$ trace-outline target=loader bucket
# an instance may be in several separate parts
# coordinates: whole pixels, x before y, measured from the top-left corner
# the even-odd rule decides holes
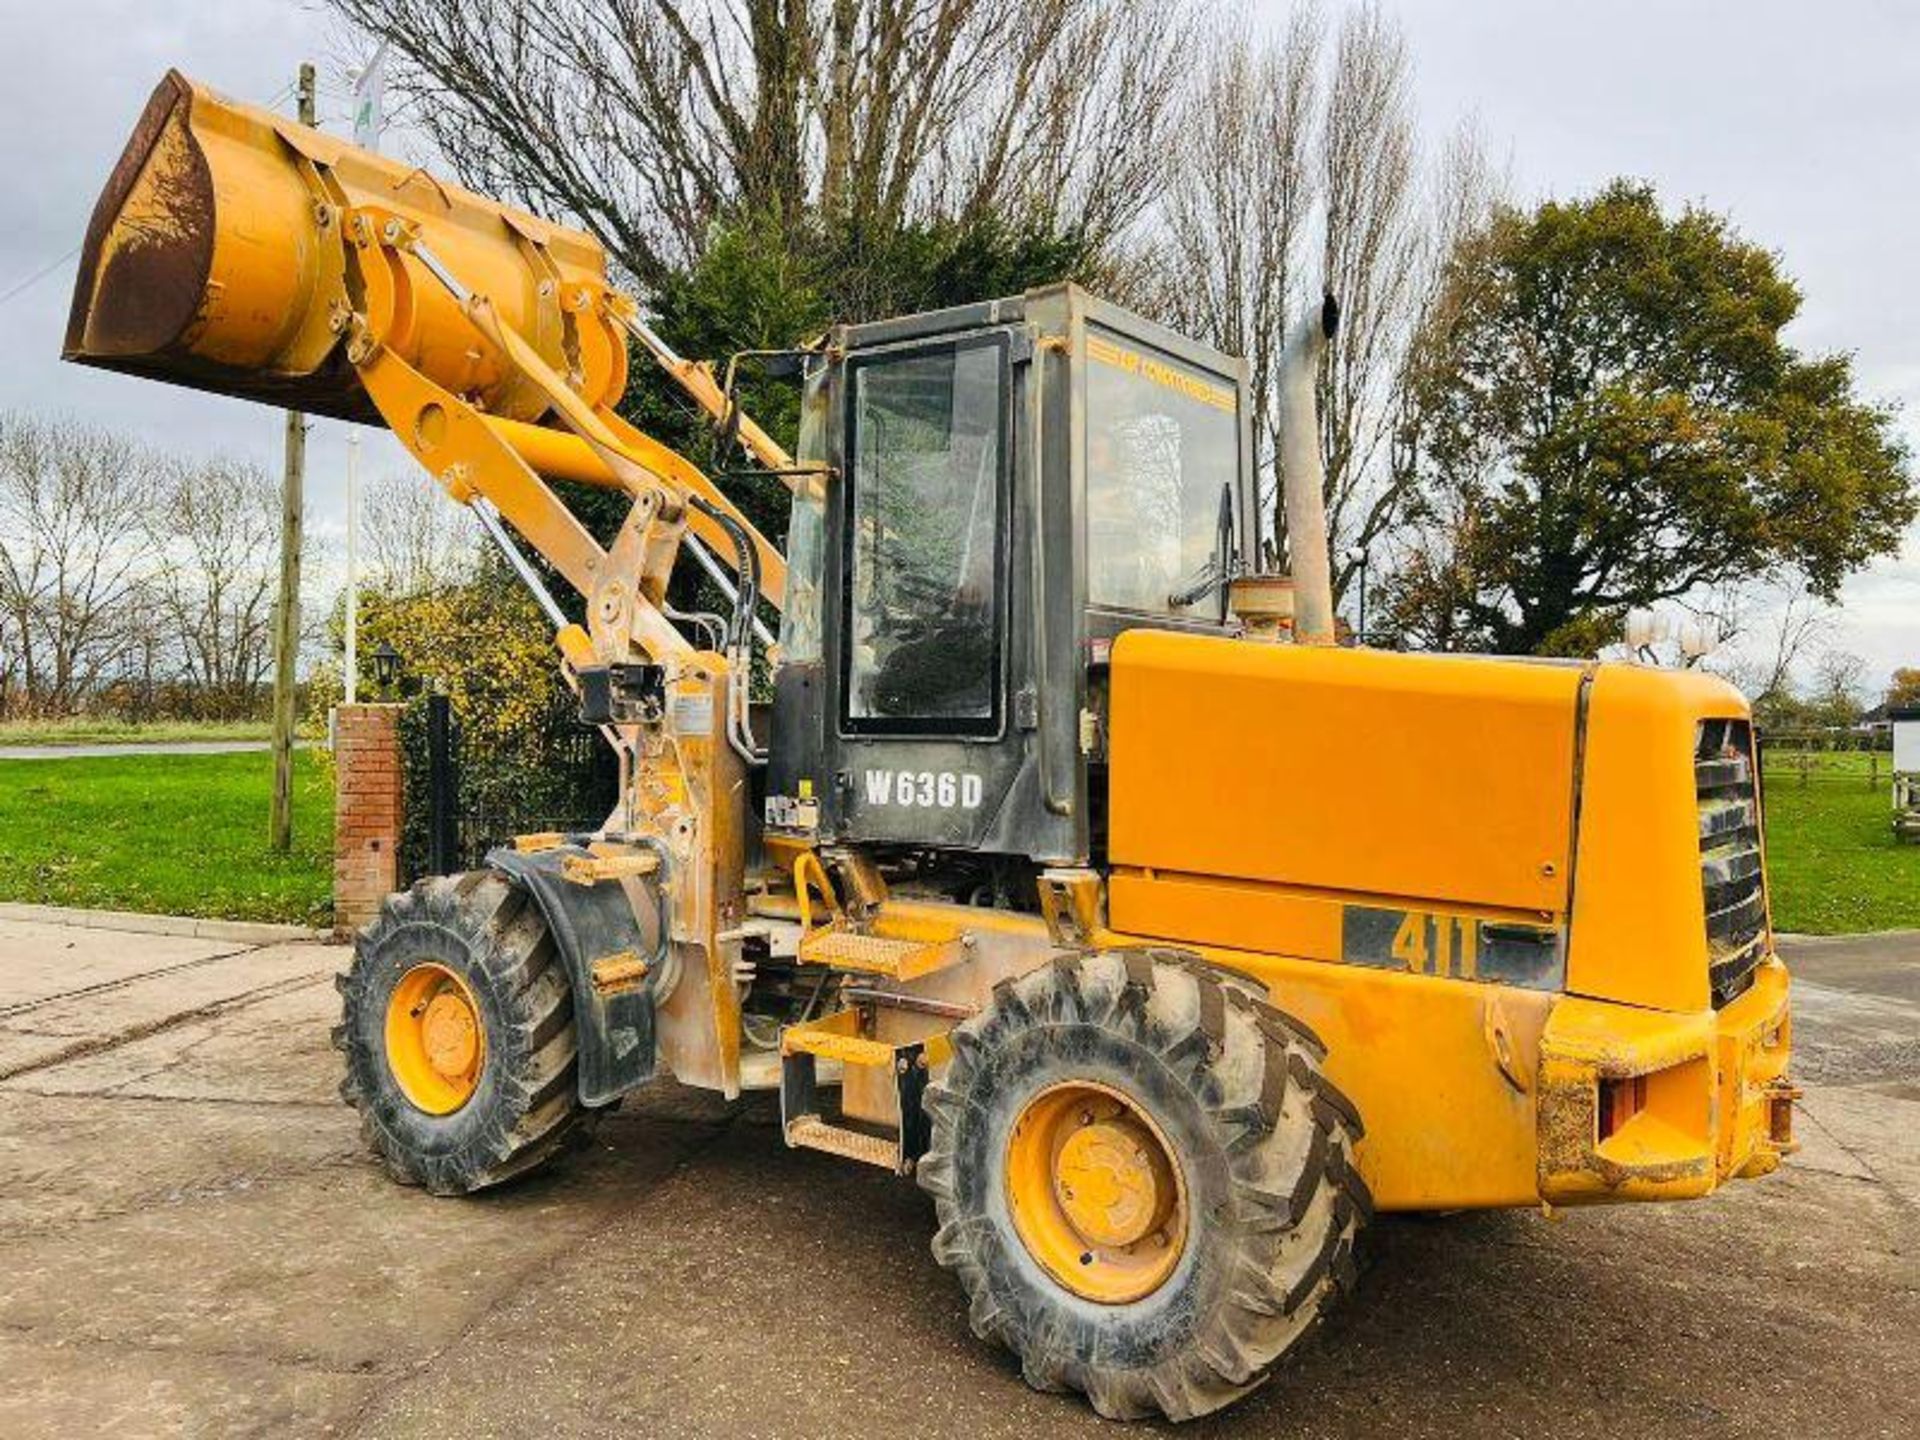
[[[593,304],[606,285],[604,251],[592,237],[507,207],[269,112],[228,100],[174,71],[155,90],[97,204],[86,234],[64,347],[68,360],[357,422],[380,421],[347,358],[349,312],[368,314],[391,348],[433,380],[499,417],[537,422],[549,409],[545,397],[516,375],[414,256],[399,257],[402,284],[390,280],[393,254],[365,244],[369,226],[408,226],[467,288],[490,297],[503,320],[576,382],[587,401],[611,404],[625,387],[626,348]]]

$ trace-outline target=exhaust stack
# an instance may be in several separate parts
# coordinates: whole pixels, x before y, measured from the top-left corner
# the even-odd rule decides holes
[[[1325,474],[1320,452],[1319,420],[1315,392],[1321,358],[1338,325],[1339,308],[1336,298],[1328,293],[1317,311],[1303,316],[1284,345],[1280,366],[1281,436],[1280,468],[1287,533],[1288,567],[1293,582],[1294,638],[1298,644],[1332,645],[1335,641],[1330,559],[1324,491]]]

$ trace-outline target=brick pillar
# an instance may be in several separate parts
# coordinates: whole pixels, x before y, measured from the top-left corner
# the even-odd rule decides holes
[[[344,940],[377,914],[383,899],[399,887],[399,847],[404,807],[404,767],[399,735],[400,706],[391,704],[340,705],[335,713],[334,752],[336,775],[334,894],[334,934]]]

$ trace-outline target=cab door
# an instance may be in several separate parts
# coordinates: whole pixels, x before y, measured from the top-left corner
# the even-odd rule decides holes
[[[847,839],[976,848],[998,814],[1020,757],[1003,743],[1009,736],[1015,449],[1016,335],[1005,328],[854,354],[845,362],[844,399],[837,685],[835,832]]]

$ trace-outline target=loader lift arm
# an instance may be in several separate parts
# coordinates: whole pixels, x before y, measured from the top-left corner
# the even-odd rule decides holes
[[[802,478],[783,449],[738,413],[708,368],[677,356],[607,281],[604,250],[589,236],[484,198],[265,110],[231,101],[173,71],[156,88],[98,202],[85,239],[63,353],[70,360],[357,422],[385,424],[448,493],[474,510],[554,621],[564,672],[621,761],[621,800],[595,851],[655,850],[676,975],[685,976],[673,998],[664,1056],[683,1079],[734,1094],[739,1087],[739,999],[733,976],[740,954],[748,767],[758,762],[745,709],[754,599],[784,606],[787,572],[783,557],[697,467],[614,411],[627,383],[629,339],[637,340],[712,418],[791,485]],[[724,584],[724,564],[739,574],[735,623],[718,651],[697,648],[667,612],[667,584],[683,544]],[[612,544],[602,547],[547,482],[570,480],[625,493],[633,504]],[[508,538],[509,526],[585,599],[584,624],[571,623]]]
[[[689,528],[715,552],[736,559],[727,520],[744,533],[753,549],[762,591],[777,607],[784,600],[785,559],[707,477],[683,457],[633,427],[604,403],[590,403],[502,318],[489,296],[471,289],[399,218],[360,211],[349,222],[363,272],[384,266],[395,289],[415,283],[402,257],[409,256],[458,302],[469,321],[517,373],[540,390],[577,445],[559,433],[536,441],[520,423],[492,421],[398,357],[366,314],[353,314],[347,355],[391,430],[455,499],[465,504],[482,495],[564,575],[589,603],[588,619],[593,651],[606,663],[624,662],[632,645],[656,661],[691,648],[660,610],[684,533]],[[566,474],[624,491],[635,504],[610,553],[602,551],[513,442],[561,453]],[[576,308],[594,304],[615,315],[632,307],[624,296],[569,296]],[[538,243],[522,238],[530,259],[552,269]],[[561,641],[570,661],[578,655],[577,641]],[[705,374],[690,366],[673,374]]]
[[[645,587],[657,597],[683,530],[728,566],[738,559],[726,525],[681,500],[697,493],[750,537],[765,598],[779,609],[786,589],[784,560],[695,465],[626,423],[612,408],[627,386],[627,337],[634,337],[719,425],[732,411],[708,367],[681,359],[640,319],[635,302],[607,285],[603,251],[587,236],[488,200],[260,108],[233,102],[171,71],[156,89],[97,206],[86,237],[63,353],[71,360],[360,422],[384,422],[458,500],[482,495],[591,602],[609,571],[595,544],[541,477],[651,495],[663,518]],[[763,465],[784,472],[792,462],[758,426],[735,419],[732,430]],[[671,647],[672,639],[644,618],[639,628]]]
[[[370,216],[354,232],[383,238],[358,244],[363,270],[383,268],[396,285],[411,283],[408,255],[456,300],[474,326],[546,399],[615,485],[632,497],[633,504],[611,548],[603,550],[515,448],[469,404],[408,364],[360,313],[351,320],[348,356],[391,429],[457,501],[489,503],[559,569],[587,602],[587,629],[565,623],[556,635],[570,683],[581,689],[584,675],[640,661],[665,667],[665,686],[692,712],[729,715],[744,687],[745,656],[698,653],[662,611],[667,583],[689,520],[703,520],[725,539],[718,517],[692,503],[697,497],[721,515],[732,509],[691,465],[631,429],[606,407],[587,404],[500,316],[489,298],[472,290],[404,227]],[[622,764],[622,831],[678,843],[681,860],[670,875],[675,938],[703,974],[721,1089],[737,1089],[739,999],[731,978],[732,954],[719,937],[733,917],[741,884],[737,760],[717,733],[674,733],[669,744],[639,725],[606,724]],[[632,779],[644,766],[654,779],[644,798]],[[595,719],[616,719],[611,706]],[[635,813],[651,798],[652,814]]]

